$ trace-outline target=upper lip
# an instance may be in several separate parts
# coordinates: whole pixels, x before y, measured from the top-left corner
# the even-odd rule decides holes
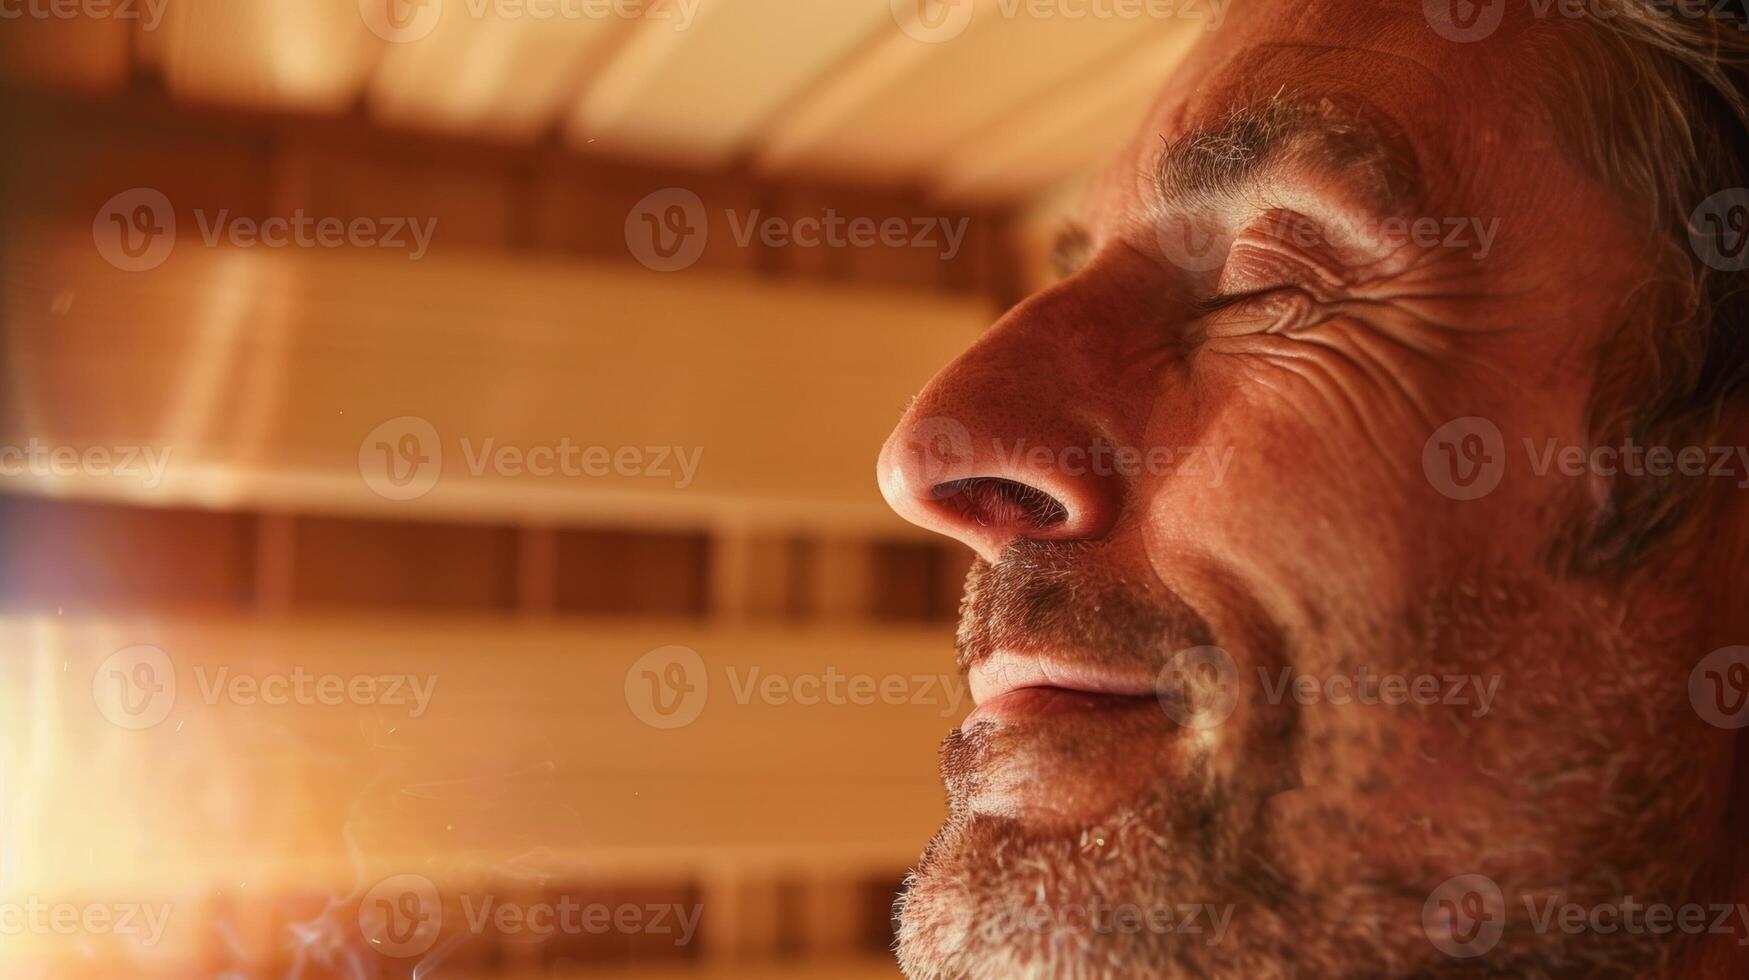
[[[981,705],[994,698],[1011,691],[1027,688],[1052,688],[1099,695],[1139,697],[1157,694],[1156,674],[1144,667],[1129,668],[1094,664],[1049,654],[1036,654],[1007,650],[998,650],[972,666],[967,672],[970,692],[975,703]]]

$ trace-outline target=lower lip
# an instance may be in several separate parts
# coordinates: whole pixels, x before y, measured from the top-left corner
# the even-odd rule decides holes
[[[1156,696],[1113,695],[1051,687],[1026,687],[1007,691],[980,704],[962,722],[961,728],[980,722],[1015,724],[1064,715],[1122,711],[1159,704]]]

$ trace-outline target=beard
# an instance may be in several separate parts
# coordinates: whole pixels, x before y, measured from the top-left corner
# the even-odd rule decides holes
[[[1523,977],[1674,977],[1698,938],[1695,934],[1561,929],[1538,912],[1558,906],[1687,905],[1716,887],[1694,871],[1720,843],[1701,821],[1720,761],[1682,737],[1696,722],[1684,690],[1689,662],[1670,659],[1700,616],[1677,614],[1628,626],[1619,601],[1492,572],[1459,576],[1410,609],[1371,618],[1357,611],[1330,620],[1368,625],[1303,649],[1252,650],[1246,662],[1309,661],[1328,674],[1368,660],[1399,672],[1493,671],[1507,680],[1487,717],[1414,705],[1341,711],[1292,701],[1236,715],[1210,738],[1162,737],[1156,725],[1114,720],[1094,738],[1072,725],[1021,732],[980,724],[950,734],[941,753],[949,816],[923,855],[898,904],[900,965],[913,980],[1032,977],[1458,977],[1484,972]],[[962,671],[1021,637],[1102,658],[1166,660],[1173,648],[1210,642],[1202,617],[1157,583],[1143,586],[1098,568],[1088,546],[1022,542],[995,564],[977,563],[968,581],[959,647]],[[1160,777],[1092,820],[1040,823],[981,804],[993,789],[1046,799],[1060,790],[1050,771],[1098,781],[1111,764],[1147,765]],[[1484,872],[1500,891],[1488,915],[1499,935],[1474,957],[1443,947],[1436,892],[1455,875]],[[1017,753],[1050,765],[1015,765]],[[1116,764],[1110,744],[1127,746]]]

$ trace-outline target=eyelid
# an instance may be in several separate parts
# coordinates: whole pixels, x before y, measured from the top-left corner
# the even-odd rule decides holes
[[[1217,295],[1193,301],[1192,306],[1198,316],[1207,316],[1242,304],[1275,292],[1296,288],[1290,285],[1280,285],[1251,290],[1239,293]]]
[[[1197,318],[1218,326],[1208,332],[1214,336],[1223,336],[1218,327],[1222,322],[1242,318],[1269,319],[1270,323],[1263,329],[1238,331],[1234,333],[1286,333],[1310,325],[1323,303],[1307,289],[1291,284],[1199,301],[1198,305],[1204,309]],[[1246,307],[1259,307],[1250,311]]]

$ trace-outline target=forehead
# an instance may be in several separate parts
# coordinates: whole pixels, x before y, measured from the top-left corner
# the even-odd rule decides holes
[[[1145,195],[1162,147],[1194,134],[1219,131],[1235,113],[1278,101],[1312,106],[1324,101],[1361,113],[1395,134],[1445,200],[1436,203],[1452,209],[1470,203],[1473,192],[1512,169],[1497,149],[1551,144],[1551,131],[1523,71],[1512,70],[1523,57],[1522,26],[1509,24],[1487,41],[1462,45],[1441,37],[1427,23],[1419,4],[1310,2],[1300,5],[1264,0],[1245,5],[1217,29],[1208,31],[1163,88],[1134,139],[1094,188],[1089,200],[1091,224],[1112,208],[1128,208]]]

